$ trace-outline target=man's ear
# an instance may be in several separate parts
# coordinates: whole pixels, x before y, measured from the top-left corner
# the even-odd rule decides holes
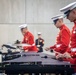
[[[59,19],[59,22],[61,22],[61,19]]]
[[[61,18],[60,20],[61,24],[63,22],[63,18]]]
[[[76,9],[75,9],[72,11],[74,15],[75,13],[76,15]]]

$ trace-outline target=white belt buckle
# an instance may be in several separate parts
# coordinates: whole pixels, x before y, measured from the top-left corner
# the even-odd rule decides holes
[[[71,51],[74,52],[76,51],[76,48],[72,48]]]
[[[56,46],[57,48],[60,47],[61,44],[57,44]]]

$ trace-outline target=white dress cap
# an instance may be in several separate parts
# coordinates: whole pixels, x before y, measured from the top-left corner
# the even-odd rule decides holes
[[[76,8],[76,2],[72,2],[74,3],[71,3],[64,7],[59,10],[65,14],[69,14],[67,13],[69,12],[73,9]]]
[[[64,18],[64,15],[62,14],[58,15],[57,15],[51,18],[52,20],[56,20],[59,19]]]
[[[38,32],[38,35],[41,35],[41,32]]]
[[[20,29],[28,27],[27,26],[27,24],[23,24],[19,26]]]

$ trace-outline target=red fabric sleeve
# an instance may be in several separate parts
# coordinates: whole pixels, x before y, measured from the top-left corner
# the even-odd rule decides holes
[[[72,58],[76,58],[76,52],[71,52],[70,54]]]
[[[24,50],[30,50],[30,47],[31,49],[34,45],[33,46],[34,42],[34,37],[33,36],[34,35],[30,36],[29,35],[28,44],[32,45],[28,47],[23,47]]]
[[[71,53],[71,48],[68,48],[66,52]]]
[[[50,49],[53,49],[57,47],[54,45],[55,46],[51,46]]]
[[[55,51],[62,53],[64,53],[65,52],[67,47],[68,47],[70,40],[70,36],[66,29],[64,29],[63,31],[62,29],[61,36],[61,46],[57,48],[55,48]]]

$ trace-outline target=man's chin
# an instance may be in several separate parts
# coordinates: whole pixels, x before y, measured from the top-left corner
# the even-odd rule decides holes
[[[75,21],[69,20],[70,22],[74,22]]]
[[[70,22],[75,22],[75,20],[70,20]]]

